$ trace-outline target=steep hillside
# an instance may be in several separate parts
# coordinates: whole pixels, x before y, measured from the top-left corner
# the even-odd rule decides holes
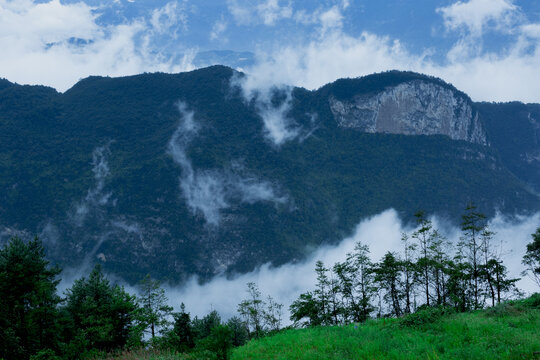
[[[358,79],[339,80],[316,91],[295,88],[263,89],[248,95],[240,87],[243,75],[221,65],[182,74],[148,74],[119,78],[89,77],[61,95],[50,88],[22,86],[0,81],[0,241],[17,232],[27,236],[38,234],[46,241],[49,257],[67,267],[101,262],[106,269],[132,282],[149,273],[158,278],[179,281],[194,273],[206,279],[221,271],[246,271],[263,262],[282,263],[302,258],[311,247],[340,240],[364,217],[392,207],[406,218],[419,209],[457,219],[467,201],[475,201],[482,211],[492,215],[496,209],[510,213],[540,210],[538,198],[530,189],[538,186],[538,162],[511,164],[523,149],[505,144],[505,131],[484,120],[487,107],[509,106],[473,104],[467,96],[438,79],[412,73],[391,72]],[[538,142],[530,141],[524,153],[538,152]],[[515,132],[528,131],[523,122],[515,122]]]

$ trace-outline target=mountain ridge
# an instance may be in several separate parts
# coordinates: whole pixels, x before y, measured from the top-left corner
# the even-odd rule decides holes
[[[333,91],[353,94],[354,83],[339,81],[313,91],[297,88],[275,88],[265,95],[245,96],[239,87],[230,84],[235,71],[221,65],[179,74],[143,74],[119,78],[89,77],[62,94],[35,87],[9,87],[0,89],[0,126],[4,139],[0,144],[0,236],[2,242],[16,232],[41,234],[51,259],[67,266],[101,262],[105,269],[133,283],[149,272],[156,278],[178,282],[195,273],[205,280],[221,272],[245,272],[264,262],[279,264],[300,259],[314,246],[333,243],[348,235],[360,220],[393,206],[406,221],[419,208],[455,220],[467,202],[473,200],[488,216],[498,209],[507,213],[538,211],[538,197],[523,185],[536,186],[535,163],[529,166],[526,160],[512,172],[507,164],[536,149],[532,138],[525,149],[504,145],[504,134],[488,146],[438,135],[407,135],[387,133],[370,133],[338,126],[327,95]],[[378,88],[401,79],[424,76],[390,72],[378,85],[374,74],[369,85],[360,83],[360,89]],[[287,136],[277,145],[269,130],[267,121],[274,121]],[[500,131],[478,113],[487,134]],[[170,143],[176,143],[177,156],[172,156]],[[520,120],[519,136],[527,123]],[[178,130],[183,138],[173,138]]]

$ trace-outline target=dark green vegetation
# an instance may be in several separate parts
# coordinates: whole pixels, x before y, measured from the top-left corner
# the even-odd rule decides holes
[[[343,263],[336,263],[330,270],[320,261],[316,263],[317,282],[315,290],[302,294],[290,307],[291,319],[297,325],[309,326],[346,324],[365,321],[373,316],[380,317],[401,317],[407,314],[409,323],[422,323],[424,318],[435,319],[446,311],[463,312],[500,304],[507,294],[518,293],[514,283],[519,279],[509,279],[506,267],[491,241],[494,233],[489,230],[485,216],[477,211],[474,205],[468,205],[462,218],[460,242],[455,245],[447,241],[426,217],[423,212],[416,213],[418,228],[411,234],[402,233],[403,248],[401,252],[387,252],[378,263],[373,263],[369,256],[369,248],[360,242],[356,244],[354,252],[349,254]],[[536,251],[529,244],[523,263],[531,270],[537,265],[527,263]]]
[[[365,133],[336,126],[327,97],[345,98],[358,94],[370,93],[411,80],[433,82],[468,98],[440,80],[413,73],[390,72],[357,79],[341,80],[315,91],[294,88],[288,117],[306,129],[315,129],[308,138],[286,142],[278,148],[266,139],[255,101],[248,101],[229,83],[234,70],[216,66],[183,74],[148,74],[119,78],[92,77],[82,80],[64,94],[42,86],[20,86],[4,80],[0,81],[0,234],[2,243],[14,234],[29,238],[38,233],[43,240],[48,258],[67,268],[100,262],[105,270],[134,283],[148,273],[157,279],[178,282],[195,273],[205,280],[222,270],[245,272],[264,262],[279,264],[304,257],[308,248],[337,241],[348,235],[362,218],[393,207],[408,221],[420,202],[427,213],[456,219],[464,203],[473,200],[484,213],[492,215],[496,209],[508,214],[538,210],[538,197],[529,190],[539,188],[537,161],[527,159],[538,151],[538,130],[530,119],[539,119],[537,105],[509,104],[474,104],[488,132],[489,148],[440,136],[413,136]],[[220,226],[209,226],[202,215],[188,209],[178,179],[187,172],[173,161],[167,147],[182,118],[177,105],[180,100],[192,111],[199,129],[188,143],[185,153],[196,172],[227,180],[228,173],[246,179],[248,185],[260,182],[272,185],[275,196],[286,201],[242,201],[233,193],[221,210]],[[273,100],[279,104],[279,90]]]
[[[111,284],[102,272],[100,265],[96,266],[88,277],[77,280],[62,298],[56,294],[57,277],[60,272],[59,268],[51,268],[45,258],[42,244],[37,238],[27,243],[14,236],[0,251],[0,360],[36,360],[89,359],[100,358],[130,350],[150,347],[157,351],[166,353],[189,352],[198,358],[223,359],[227,357],[231,347],[244,344],[248,338],[248,327],[237,317],[222,322],[218,313],[214,311],[201,319],[191,319],[182,304],[180,313],[172,313],[174,321],[170,323],[171,308],[164,304],[167,300],[158,283],[147,277],[140,284],[140,297],[127,293],[123,287]],[[145,342],[143,335],[147,331],[150,336]]]
[[[57,321],[58,313],[57,306],[61,300],[56,294],[57,276],[61,270],[54,268],[50,268],[44,257],[43,249],[40,242],[36,239],[26,244],[18,238],[13,238],[9,244],[0,251],[0,309],[0,358],[13,359],[25,359],[43,349],[56,346],[59,327]]]
[[[540,135],[540,126],[537,121],[540,117],[540,104],[525,104],[516,102],[502,104],[490,103],[480,103],[476,104],[481,114],[487,129],[489,138],[493,146],[497,148],[501,160],[508,169],[536,192],[540,192],[540,171],[530,171],[534,168],[538,169],[540,165],[540,151],[538,147]]]
[[[173,313],[158,282],[147,276],[139,284],[140,296],[131,295],[120,286],[111,284],[98,264],[88,277],[76,280],[63,299],[56,294],[58,268],[51,268],[44,257],[43,246],[37,238],[27,243],[15,236],[0,251],[0,359],[10,360],[121,359],[210,359],[249,358],[460,358],[497,359],[531,357],[539,349],[540,293],[522,301],[504,302],[509,293],[517,293],[514,284],[516,279],[508,279],[503,262],[492,250],[490,242],[491,233],[485,224],[485,217],[472,206],[468,206],[462,222],[462,240],[453,256],[451,250],[443,248],[444,240],[422,213],[417,213],[418,229],[411,234],[412,243],[405,233],[403,254],[388,252],[378,263],[372,263],[367,256],[369,249],[360,242],[344,263],[335,263],[331,275],[322,262],[316,263],[317,286],[314,291],[303,294],[290,307],[293,327],[302,325],[312,328],[307,331],[281,330],[282,306],[269,296],[266,301],[255,283],[248,283],[248,297],[237,306],[239,316],[224,322],[215,310],[201,318],[192,318],[182,303],[179,312]],[[523,264],[535,271],[539,267],[535,245],[539,227],[527,249]],[[373,321],[374,316],[385,320]]]
[[[522,262],[526,266],[526,270],[521,274],[524,276],[530,276],[540,287],[540,228],[538,228],[536,233],[532,234],[533,241],[527,245],[527,250]]]

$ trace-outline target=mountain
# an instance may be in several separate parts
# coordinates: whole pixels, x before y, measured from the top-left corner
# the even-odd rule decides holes
[[[342,79],[314,91],[291,87],[247,88],[244,75],[222,65],[179,74],[144,74],[120,78],[88,77],[63,94],[42,86],[23,86],[0,80],[0,243],[15,234],[26,236],[39,235],[45,242],[49,258],[65,267],[78,267],[101,261],[105,269],[133,283],[148,273],[157,278],[178,282],[195,273],[205,280],[221,272],[246,272],[265,262],[278,264],[301,259],[316,246],[335,242],[350,234],[361,219],[393,207],[407,220],[419,209],[457,221],[466,203],[472,200],[489,216],[498,210],[510,214],[540,211],[539,105],[473,103],[468,96],[441,80],[416,73],[392,71],[356,79]]]

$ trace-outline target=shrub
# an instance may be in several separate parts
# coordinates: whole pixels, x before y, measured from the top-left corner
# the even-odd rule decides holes
[[[520,301],[523,306],[527,308],[538,309],[540,309],[540,293],[535,293],[528,298],[527,298]]]
[[[518,315],[521,311],[519,307],[516,307],[514,303],[510,302],[506,302],[498,304],[496,306],[486,309],[484,315],[490,317],[498,317],[513,316]]]
[[[514,300],[501,303],[493,307],[486,309],[485,314],[487,316],[503,317],[504,316],[514,316],[525,311],[529,309],[540,309],[540,293],[535,293],[528,298],[519,300]]]
[[[455,309],[448,307],[426,307],[421,308],[414,313],[409,314],[405,316],[400,320],[400,325],[408,327],[416,327],[436,322],[443,316],[455,313]]]
[[[210,352],[216,355],[216,359],[222,360],[226,360],[229,358],[229,354],[232,348],[232,344],[233,332],[226,326],[222,325],[218,325],[212,329],[209,336],[201,340],[197,343],[196,350],[205,350]]]

